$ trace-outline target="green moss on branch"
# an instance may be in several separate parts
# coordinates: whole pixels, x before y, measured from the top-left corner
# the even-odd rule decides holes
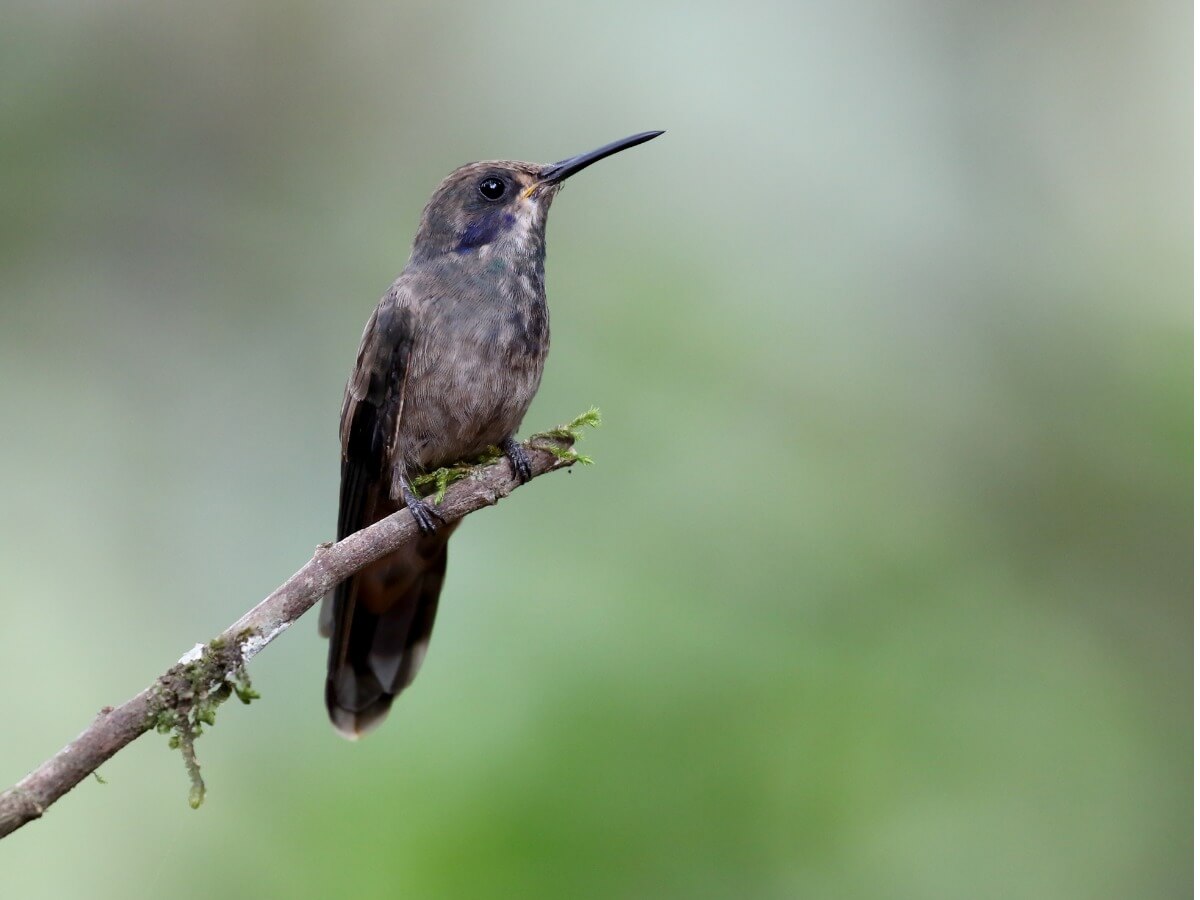
[[[217,708],[231,696],[236,696],[245,704],[260,696],[253,689],[245,669],[239,642],[233,644],[217,639],[202,647],[197,658],[177,664],[158,680],[156,687],[157,701],[151,724],[157,732],[169,735],[168,746],[181,752],[190,781],[189,804],[197,809],[203,802],[206,790],[194,746],[206,727],[215,726]]]
[[[528,442],[530,447],[549,452],[560,459],[588,466],[595,461],[591,458],[577,453],[574,446],[587,428],[598,428],[602,422],[599,408],[592,407],[566,424],[550,430],[532,435]],[[493,445],[476,459],[457,463],[415,476],[410,480],[414,490],[423,497],[432,497],[434,503],[441,503],[449,485],[468,477],[479,467],[489,465],[503,457],[502,451]]]

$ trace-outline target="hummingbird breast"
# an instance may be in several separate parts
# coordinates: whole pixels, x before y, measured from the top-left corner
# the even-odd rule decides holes
[[[428,470],[477,456],[515,434],[539,387],[549,344],[548,313],[540,271],[520,273],[509,271],[506,277],[477,280],[463,291],[462,272],[458,273],[458,292],[434,298],[424,310],[406,382],[396,444],[400,460],[411,469]]]

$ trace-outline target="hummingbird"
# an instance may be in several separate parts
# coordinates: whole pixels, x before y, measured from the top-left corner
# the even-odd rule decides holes
[[[444,524],[435,507],[415,494],[411,479],[416,475],[479,456],[490,447],[500,447],[521,482],[531,478],[530,460],[514,436],[539,386],[549,346],[548,313],[544,283],[545,231],[549,206],[568,178],[598,161],[663,134],[649,130],[550,165],[516,161],[479,161],[457,168],[440,183],[423,210],[407,265],[383,296],[366,325],[344,396],[340,417],[341,473],[337,531],[338,541],[406,507],[418,525],[419,537],[340,583],[323,602],[319,632],[330,639],[325,697],[332,726],[346,738],[357,739],[382,723],[395,697],[413,681],[428,648],[447,563],[447,543],[458,523]]]

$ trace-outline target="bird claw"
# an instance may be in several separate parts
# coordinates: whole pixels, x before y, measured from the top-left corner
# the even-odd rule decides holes
[[[415,500],[415,502],[410,502],[406,505],[422,534],[428,536],[435,533],[439,523],[444,524],[445,520],[431,505],[421,500]]]
[[[444,524],[445,520],[434,507],[418,497],[405,482],[402,487],[402,497],[406,507],[409,511],[423,536],[429,536],[436,532],[438,523]]]
[[[520,483],[524,484],[531,480],[533,476],[531,462],[527,453],[522,445],[510,436],[502,442],[501,448],[511,463],[514,474]]]

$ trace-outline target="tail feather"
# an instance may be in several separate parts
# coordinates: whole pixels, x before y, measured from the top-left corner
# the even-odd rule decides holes
[[[321,617],[322,632],[328,627],[330,650],[325,696],[327,708],[334,727],[347,738],[358,739],[383,721],[394,698],[413,681],[424,658],[432,632],[447,561],[447,542],[453,528],[446,528],[431,536],[421,537],[356,574],[338,587],[327,601]]]

